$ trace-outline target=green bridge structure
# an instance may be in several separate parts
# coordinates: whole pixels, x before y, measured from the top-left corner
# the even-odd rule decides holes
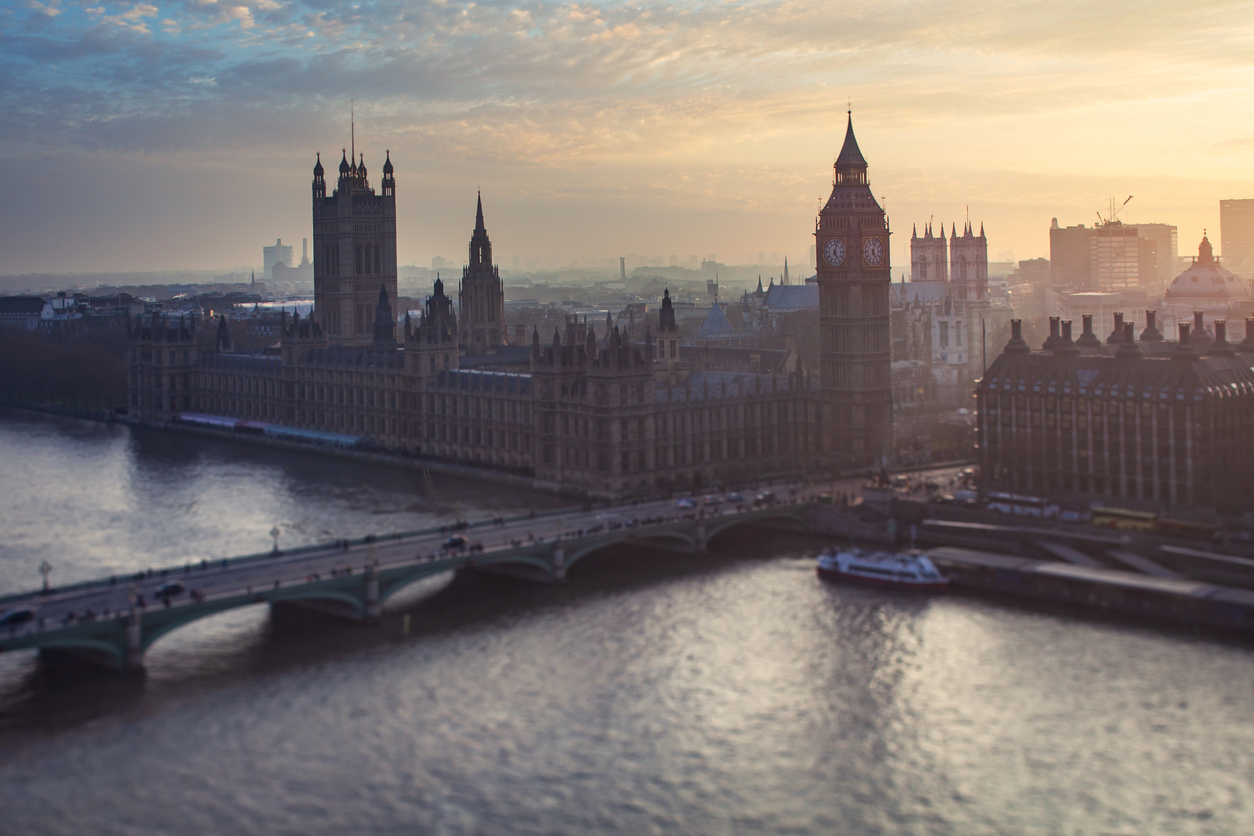
[[[147,649],[172,631],[203,618],[259,603],[300,606],[359,621],[379,621],[384,603],[411,584],[442,573],[460,570],[495,572],[547,583],[563,583],[570,568],[591,553],[626,544],[683,554],[703,554],[712,539],[738,526],[755,525],[791,531],[863,536],[884,536],[832,506],[801,500],[720,512],[691,509],[677,512],[673,502],[546,513],[398,534],[375,536],[142,572],[0,598],[0,610],[10,622],[0,625],[0,652],[37,649],[44,653],[82,656],[118,669],[139,669]],[[467,547],[444,547],[450,535],[466,537]],[[169,596],[159,592],[173,584],[183,587]]]

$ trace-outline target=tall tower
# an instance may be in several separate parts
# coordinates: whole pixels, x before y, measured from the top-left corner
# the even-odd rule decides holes
[[[947,272],[948,266],[946,239],[943,233],[943,224],[940,236],[934,236],[930,221],[925,227],[925,234],[921,237],[917,235],[917,230],[913,232],[911,242],[911,282],[924,282],[928,281],[945,282],[948,278]]]
[[[484,223],[481,194],[477,204],[476,225],[469,245],[469,265],[464,269],[459,298],[460,320],[461,325],[460,342],[471,355],[495,353],[505,340],[505,324],[503,290],[498,268],[492,262],[491,245]]]
[[[396,209],[393,170],[389,152],[382,169],[381,192],[377,195],[368,180],[364,156],[350,163],[345,152],[339,167],[339,178],[335,189],[328,198],[320,156],[314,169],[313,190],[313,247],[315,304],[313,315],[333,342],[369,346],[374,340],[374,322],[381,286],[387,295],[390,311],[397,310]]]
[[[868,165],[856,142],[850,112],[844,144],[834,166],[834,181],[831,196],[818,215],[815,232],[817,281],[819,287],[821,374],[823,402],[823,450],[830,465],[839,468],[884,466],[892,445],[892,398],[890,373],[889,290],[891,284],[888,220],[869,188]]]

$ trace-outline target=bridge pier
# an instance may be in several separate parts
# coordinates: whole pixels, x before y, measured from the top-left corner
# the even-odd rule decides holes
[[[566,572],[567,566],[565,558],[565,550],[560,540],[554,543],[552,559],[553,576],[556,581],[564,581],[566,577]]]
[[[707,552],[708,539],[705,521],[702,519],[696,523],[696,535],[694,545],[694,554],[701,555]]]
[[[142,641],[142,618],[140,610],[133,606],[126,619],[125,634],[125,650],[123,662],[124,669],[131,670],[137,670],[142,669],[143,646]]]
[[[379,592],[379,583],[377,567],[372,563],[367,565],[365,576],[365,616],[367,620],[376,621],[381,618],[381,608]]]

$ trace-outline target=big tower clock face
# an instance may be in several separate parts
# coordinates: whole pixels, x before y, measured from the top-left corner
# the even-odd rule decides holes
[[[869,238],[864,241],[863,250],[865,263],[869,266],[873,267],[877,266],[882,262],[884,254],[884,249],[882,241],[878,238]]]
[[[844,242],[840,239],[832,238],[825,241],[823,252],[826,263],[830,266],[839,266],[843,263],[846,253]]]

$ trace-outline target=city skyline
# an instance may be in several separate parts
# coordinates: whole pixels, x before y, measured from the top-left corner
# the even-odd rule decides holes
[[[1131,16],[1069,3],[1015,9],[973,5],[956,18],[947,7],[917,3],[889,22],[869,6],[684,4],[639,8],[618,4],[400,7],[385,3],[316,8],[297,3],[71,5],[55,0],[4,11],[6,123],[0,273],[219,268],[253,262],[260,242],[309,235],[304,200],[316,151],[332,162],[350,141],[349,99],[355,99],[357,148],[374,174],[388,149],[396,166],[399,263],[424,265],[433,256],[458,257],[476,188],[492,208],[499,253],[584,258],[633,251],[666,256],[759,250],[804,254],[851,99],[864,141],[878,148],[876,188],[896,229],[892,257],[903,264],[911,224],[973,220],[989,230],[990,256],[1047,257],[1049,223],[1090,224],[1112,195],[1137,194],[1122,219],[1178,225],[1182,255],[1219,223],[1219,200],[1254,194],[1241,43],[1254,24],[1250,11],[1217,3],[1182,9],[1149,3]]]

